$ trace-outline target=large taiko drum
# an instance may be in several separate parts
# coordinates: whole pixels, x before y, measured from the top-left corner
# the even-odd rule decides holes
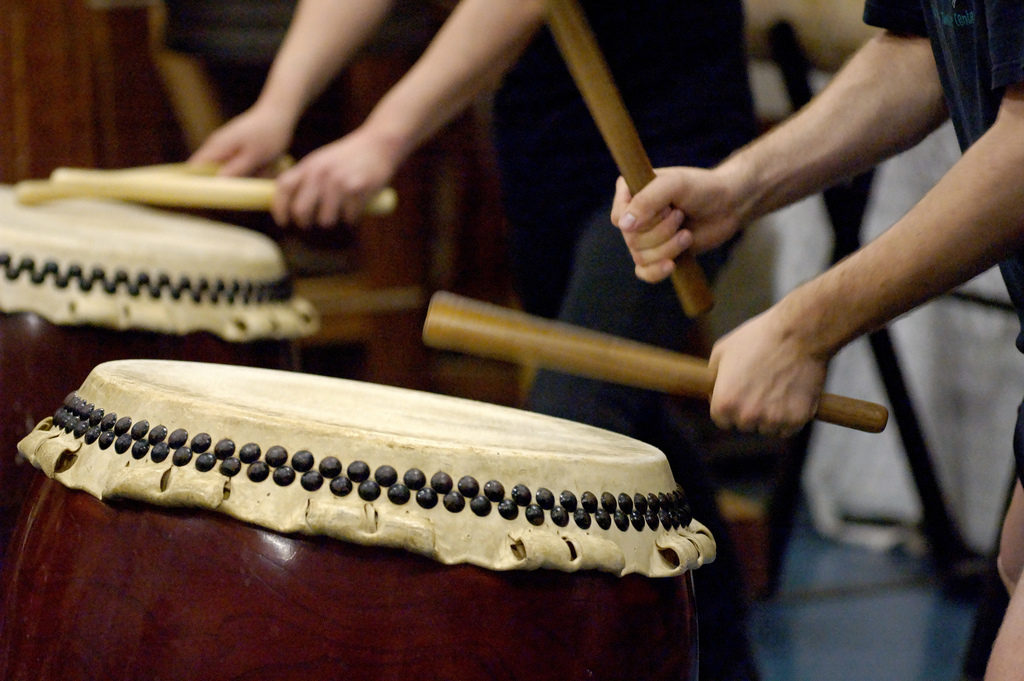
[[[0,558],[32,470],[15,456],[15,444],[100,362],[123,358],[169,358],[281,368],[292,367],[291,339],[315,331],[316,317],[307,302],[292,297],[285,265],[277,245],[261,234],[213,221],[118,202],[90,200],[59,201],[34,208],[18,204],[10,187],[0,185],[0,389],[5,409],[0,425]]]
[[[715,541],[690,511],[662,452],[636,440],[580,424],[499,406],[386,386],[291,372],[196,363],[139,360],[104,363],[18,446],[49,477],[39,476],[14,537],[0,592],[0,677],[8,681],[75,678],[118,679],[458,679],[466,681],[504,679],[694,679],[696,624],[690,571],[714,558]]]

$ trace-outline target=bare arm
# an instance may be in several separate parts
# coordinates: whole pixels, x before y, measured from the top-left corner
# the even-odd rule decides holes
[[[332,0],[300,0],[287,32],[255,106],[275,107],[277,115],[287,117],[294,125],[307,105],[315,99],[363,45],[377,30],[393,4],[393,0],[361,0],[357,2]]]
[[[223,164],[222,173],[230,175],[253,174],[266,168],[288,149],[295,126],[306,108],[341,70],[361,46],[374,34],[392,5],[394,0],[361,0],[357,2],[332,0],[300,0],[257,101],[246,111],[215,131],[192,156],[192,162],[218,162]]]
[[[720,425],[787,433],[809,419],[821,390],[826,362],[845,344],[994,265],[1024,245],[1024,197],[1019,178],[1024,177],[1024,85],[1008,88],[995,123],[963,156],[914,208],[880,237],[813,280],[793,291],[769,311],[745,324],[716,344],[711,360],[719,375],[712,401],[712,416]]]
[[[316,151],[279,179],[273,212],[278,223],[293,222],[301,226],[334,224],[340,217],[354,219],[366,198],[388,181],[398,167],[416,147],[461,112],[478,96],[495,85],[543,23],[543,6],[541,0],[462,0],[420,59],[374,108],[363,125],[346,137]]]
[[[746,220],[757,218],[867,170],[889,157],[914,146],[948,117],[930,44],[926,38],[900,36],[884,32],[867,42],[810,103],[785,122],[723,163],[722,172],[738,176],[739,190],[745,199],[744,216]]]
[[[944,121],[947,115],[931,49],[926,39],[883,33],[869,41],[810,103],[786,121],[737,152],[711,171],[692,168],[667,168],[658,170],[658,179],[632,198],[620,181],[611,218],[621,229],[637,264],[637,276],[651,282],[663,279],[671,270],[671,261],[691,245],[699,252],[721,244],[750,221],[873,167],[880,161],[917,143]]]

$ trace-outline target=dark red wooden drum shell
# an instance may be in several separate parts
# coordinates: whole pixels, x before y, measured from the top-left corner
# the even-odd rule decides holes
[[[0,185],[0,391],[5,403],[5,416],[0,421],[0,560],[33,471],[16,453],[16,444],[41,419],[100,362],[125,358],[181,359],[277,368],[294,368],[291,339],[314,331],[316,320],[308,304],[291,296],[283,259],[275,244],[259,234],[225,224],[115,202],[75,200],[30,207],[18,205],[10,188]]]
[[[0,678],[10,681],[68,678],[126,679],[487,679],[695,679],[696,621],[690,571],[714,557],[714,541],[690,513],[661,453],[636,441],[578,424],[454,398],[295,373],[175,362],[117,362],[98,366],[78,391],[18,446],[48,477],[37,477],[0,580]]]

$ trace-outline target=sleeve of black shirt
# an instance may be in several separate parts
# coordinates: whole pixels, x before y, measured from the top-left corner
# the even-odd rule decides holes
[[[863,17],[866,24],[888,30],[896,33],[923,36],[927,35],[921,0],[866,0]]]

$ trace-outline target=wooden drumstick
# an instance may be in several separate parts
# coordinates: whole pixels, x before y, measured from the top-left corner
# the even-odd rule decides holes
[[[656,177],[653,168],[584,14],[576,0],[549,0],[546,4],[548,25],[572,75],[630,191],[635,194]],[[692,253],[686,252],[678,258],[671,279],[684,311],[689,317],[696,317],[710,310],[714,303],[713,295],[703,271]]]
[[[430,300],[422,335],[427,345],[530,366],[537,366],[605,381],[682,396],[709,399],[714,386],[714,378],[705,360],[699,358],[556,321],[540,318],[518,311],[444,292],[437,292]],[[881,432],[887,423],[888,409],[878,404],[825,392],[821,398],[815,418],[825,422],[873,433]]]
[[[35,204],[62,198],[109,198],[168,207],[238,210],[269,210],[275,190],[274,180],[261,178],[212,176],[174,171],[148,170],[98,170],[65,168],[55,172],[49,180],[23,181],[15,184],[15,196],[22,204]],[[397,194],[393,188],[385,188],[372,198],[365,207],[364,214],[380,216],[392,213],[397,205]]]

